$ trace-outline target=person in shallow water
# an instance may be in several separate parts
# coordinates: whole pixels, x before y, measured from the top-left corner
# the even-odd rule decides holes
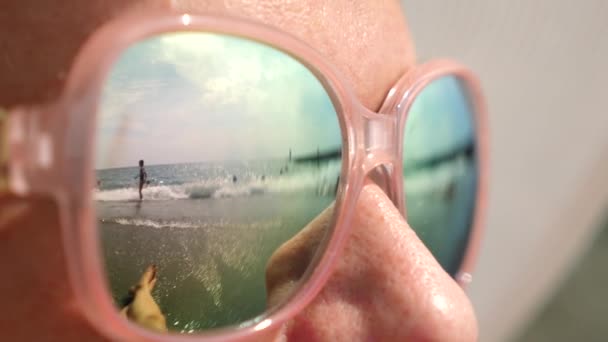
[[[106,22],[134,9],[188,12],[194,14],[212,13],[246,18],[259,21],[295,35],[316,49],[336,67],[352,85],[360,101],[370,109],[378,109],[389,90],[400,76],[415,66],[414,49],[399,1],[349,0],[280,2],[211,0],[169,1],[152,0],[86,1],[67,0],[59,2],[4,0],[0,6],[0,12],[8,14],[0,22],[0,41],[9,43],[0,62],[0,106],[36,105],[56,99],[64,85],[67,72],[78,50],[92,32]],[[478,335],[475,314],[466,294],[440,266],[381,189],[371,182],[364,187],[355,209],[350,234],[335,270],[315,299],[275,335],[283,341],[476,341]],[[107,337],[86,319],[85,308],[77,307],[75,290],[67,280],[67,258],[62,249],[61,226],[56,204],[50,198],[30,197],[25,198],[10,195],[0,197],[0,259],[16,261],[5,263],[0,267],[4,280],[0,293],[2,330],[0,340],[13,341],[108,341]],[[276,251],[266,267],[269,300],[278,303],[304,273],[326,227],[311,225]],[[150,298],[136,295],[127,315],[138,315],[138,298]],[[138,291],[151,293],[153,287],[145,281]],[[30,322],[37,322],[34,330]]]
[[[143,200],[143,196],[142,191],[144,185],[149,184],[148,180],[147,179],[147,174],[144,167],[144,160],[139,160],[139,176],[138,174],[139,182],[139,196],[140,200]]]

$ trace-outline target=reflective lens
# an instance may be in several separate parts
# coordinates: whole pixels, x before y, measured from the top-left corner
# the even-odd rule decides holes
[[[123,309],[126,316],[137,322],[142,313],[164,314],[168,330],[188,332],[242,323],[263,314],[268,308],[265,275],[268,259],[278,247],[287,242],[334,201],[341,164],[341,130],[333,104],[321,83],[306,67],[285,53],[257,42],[225,35],[200,33],[169,33],[139,42],[124,52],[114,65],[103,88],[98,117],[95,173],[97,178],[95,197],[99,233],[108,281],[117,309]]]
[[[413,103],[406,121],[404,139],[404,188],[408,222],[448,273],[455,275],[463,259],[472,225],[477,190],[478,166],[475,150],[476,144],[475,117],[465,83],[454,76],[447,76],[431,81],[419,94]]]

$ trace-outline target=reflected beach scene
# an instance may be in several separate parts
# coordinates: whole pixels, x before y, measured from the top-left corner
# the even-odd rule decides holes
[[[341,164],[341,136],[339,122],[332,103],[324,88],[308,69],[286,54],[267,46],[243,39],[208,33],[170,33],[140,42],[127,50],[115,64],[105,86],[99,111],[96,168],[97,188],[94,193],[99,231],[109,286],[118,309],[128,303],[128,291],[149,265],[156,265],[157,281],[152,295],[163,313],[169,330],[187,333],[242,323],[264,313],[266,309],[265,268],[269,258],[276,249],[295,235],[334,201]]]
[[[405,126],[403,153],[405,204],[406,202],[407,221],[446,271],[454,277],[457,273],[462,262],[472,227],[478,187],[478,164],[476,152],[476,142],[475,113],[465,84],[455,76],[444,76],[432,81],[418,94],[409,111]]]

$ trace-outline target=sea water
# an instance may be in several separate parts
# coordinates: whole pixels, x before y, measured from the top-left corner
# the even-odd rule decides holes
[[[340,170],[340,161],[302,164],[279,161],[200,163],[144,166],[150,183],[143,188],[143,201],[139,201],[139,167],[133,167],[98,170],[96,174],[100,186],[95,192],[98,221],[110,290],[118,307],[130,287],[134,285],[148,265],[155,264],[158,269],[158,279],[153,295],[167,319],[167,325],[172,330],[187,332],[239,323],[258,315],[266,309],[265,270],[268,259],[279,246],[295,235],[315,217],[333,202]]]
[[[187,332],[239,323],[257,316],[266,309],[265,272],[268,259],[277,248],[296,234],[334,201],[340,166],[339,160],[320,163],[288,163],[281,161],[202,163],[145,166],[151,184],[143,188],[144,201],[138,201],[139,167],[98,170],[99,189],[95,191],[99,227],[110,288],[117,305],[149,264],[158,265],[158,281],[153,294],[173,330]],[[407,221],[446,270],[452,274],[456,273],[468,239],[475,202],[477,177],[475,160],[461,154],[428,168],[414,169],[404,175]]]

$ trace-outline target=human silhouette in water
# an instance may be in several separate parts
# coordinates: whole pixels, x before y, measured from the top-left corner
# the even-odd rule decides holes
[[[143,200],[143,196],[142,191],[143,187],[147,182],[147,174],[144,167],[144,160],[140,160],[139,163],[139,193],[140,201]]]

